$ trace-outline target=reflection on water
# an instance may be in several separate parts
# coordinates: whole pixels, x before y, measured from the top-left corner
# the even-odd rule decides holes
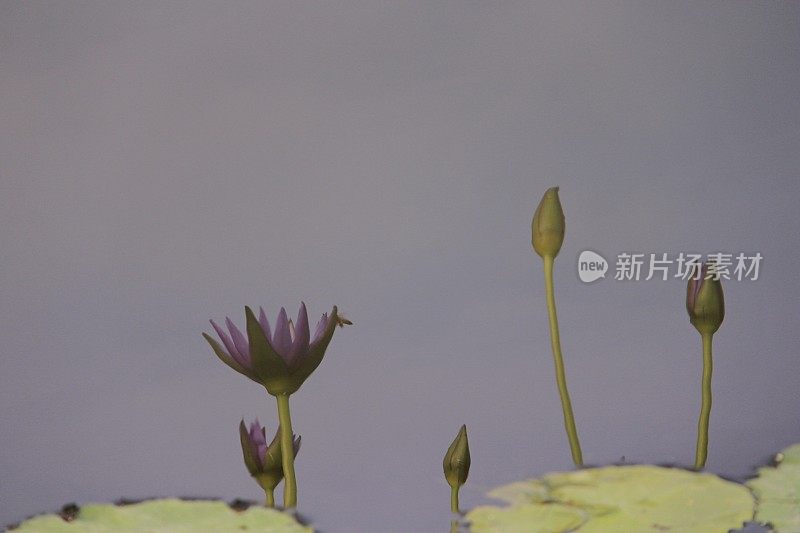
[[[469,533],[468,522],[464,518],[463,514],[459,513],[458,515],[454,513],[451,521],[450,522],[450,533]]]

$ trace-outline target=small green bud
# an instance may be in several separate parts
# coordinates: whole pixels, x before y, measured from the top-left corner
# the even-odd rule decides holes
[[[697,269],[688,282],[686,306],[690,319],[690,323],[702,334],[713,334],[718,330],[724,318],[724,296],[721,281],[708,274],[708,264],[703,264],[700,270],[699,280],[697,274]]]
[[[532,222],[532,245],[537,254],[542,257],[548,256],[555,257],[559,252],[563,242],[565,231],[565,219],[558,193],[559,187],[551,187],[546,191],[535,212]]]
[[[467,480],[468,475],[471,462],[467,434],[466,426],[462,425],[457,436],[448,449],[443,462],[443,466],[445,477],[451,488],[457,488],[464,484]]]

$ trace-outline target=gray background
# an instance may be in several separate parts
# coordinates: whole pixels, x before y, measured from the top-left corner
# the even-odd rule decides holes
[[[316,317],[336,303],[356,324],[337,332],[323,364],[293,399],[294,423],[304,442],[298,465],[300,509],[327,531],[443,531],[449,522],[448,491],[441,472],[441,458],[461,423],[468,423],[474,465],[462,501],[472,507],[492,485],[571,466],[553,375],[540,260],[530,249],[530,218],[545,188],[560,184],[569,232],[557,263],[556,286],[569,383],[587,463],[638,461],[692,463],[699,401],[700,343],[684,312],[684,282],[602,280],[587,286],[576,278],[576,255],[588,247],[612,259],[619,252],[762,252],[761,280],[726,283],[727,318],[717,337],[709,469],[740,477],[781,447],[800,440],[797,211],[800,169],[800,4],[793,2],[661,2],[657,3],[401,2],[2,2],[0,14],[0,524],[65,504],[165,495],[261,498],[242,464],[236,428],[240,418],[257,416],[274,430],[275,404],[259,387],[221,365],[200,336],[210,318],[243,320],[243,305],[265,305],[273,318],[282,304],[294,314],[302,298]]]

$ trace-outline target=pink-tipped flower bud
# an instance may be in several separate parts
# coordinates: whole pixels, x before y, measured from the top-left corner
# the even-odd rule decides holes
[[[702,334],[713,334],[718,330],[724,318],[724,296],[721,281],[708,273],[708,264],[703,264],[697,276],[697,269],[688,282],[686,305],[691,324]]]

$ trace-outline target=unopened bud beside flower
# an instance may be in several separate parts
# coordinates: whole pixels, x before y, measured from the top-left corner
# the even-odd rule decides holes
[[[274,506],[273,491],[283,478],[282,458],[280,436],[280,427],[271,443],[267,444],[265,428],[261,426],[258,420],[252,422],[248,431],[242,419],[239,428],[244,463],[249,473],[267,494],[267,506]],[[301,440],[298,436],[293,438],[293,451],[295,457],[299,450]]]
[[[705,263],[700,270],[699,277],[696,272],[688,281],[686,306],[690,319],[690,323],[702,334],[713,334],[718,330],[724,318],[724,296],[721,282],[716,276],[708,274],[709,266]]]
[[[535,212],[532,222],[532,245],[537,254],[543,258],[547,256],[554,257],[559,253],[563,242],[565,231],[565,218],[558,194],[559,187],[551,187],[546,191]]]
[[[444,474],[446,479],[452,490],[451,505],[451,510],[458,513],[458,491],[461,485],[466,483],[468,476],[471,462],[467,434],[466,426],[462,425],[458,434],[447,450],[443,463]]]

